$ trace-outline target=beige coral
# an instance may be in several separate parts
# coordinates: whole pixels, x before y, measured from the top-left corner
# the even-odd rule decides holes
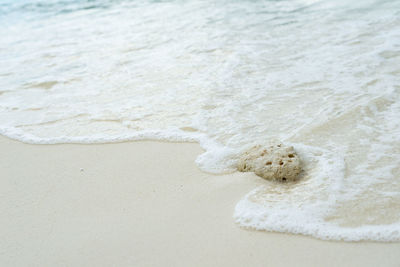
[[[239,171],[246,172],[253,172],[257,175],[269,180],[286,181],[292,181],[296,180],[301,171],[301,163],[299,158],[293,147],[284,145],[280,143],[264,147],[260,145],[254,146],[243,154],[240,159],[237,167]]]

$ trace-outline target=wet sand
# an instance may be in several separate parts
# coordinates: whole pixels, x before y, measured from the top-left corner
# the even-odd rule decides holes
[[[0,141],[0,213],[0,266],[400,266],[400,243],[353,243],[322,241],[309,237],[245,230],[236,225],[232,217],[235,204],[250,190],[263,183],[263,180],[249,173],[237,173],[226,175],[212,175],[201,172],[195,165],[194,160],[201,150],[198,144],[150,142],[131,142],[115,144],[76,145],[72,144],[58,145],[33,145],[25,144],[2,137]]]

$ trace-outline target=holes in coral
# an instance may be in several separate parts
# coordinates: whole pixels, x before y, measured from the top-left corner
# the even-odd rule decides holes
[[[283,176],[282,181],[286,181],[287,180],[285,176],[284,178]]]
[[[289,158],[293,158],[295,156],[293,154],[289,154],[288,156]]]
[[[281,161],[280,160],[279,165],[283,165],[283,161]]]
[[[266,149],[262,151],[260,155],[260,156],[264,156],[267,152],[267,150]]]
[[[271,165],[272,163],[273,162],[270,161],[266,162],[265,166],[266,165]]]

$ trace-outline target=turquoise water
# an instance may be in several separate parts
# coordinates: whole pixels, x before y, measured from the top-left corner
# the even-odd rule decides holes
[[[303,178],[296,184],[279,184],[267,182],[244,197],[237,205],[234,216],[240,225],[263,230],[298,233],[325,239],[400,241],[400,43],[400,1],[358,1],[354,3],[337,0],[247,1],[0,1],[0,133],[23,142],[39,144],[60,143],[92,143],[150,139],[173,141],[197,141],[206,151],[195,161],[202,170],[219,174],[233,172],[240,153],[249,146],[277,140],[294,146],[304,163]]]

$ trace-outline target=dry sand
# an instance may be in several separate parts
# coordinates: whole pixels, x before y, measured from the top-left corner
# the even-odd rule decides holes
[[[263,183],[263,180],[250,173],[239,173],[217,176],[204,173],[198,170],[194,162],[201,149],[197,144],[186,144],[151,142],[138,142],[98,145],[34,145],[24,144],[0,137],[0,266],[400,266],[400,243],[351,243],[322,241],[308,237],[285,234],[252,231],[239,228],[234,222],[232,216],[235,204],[250,190]]]

